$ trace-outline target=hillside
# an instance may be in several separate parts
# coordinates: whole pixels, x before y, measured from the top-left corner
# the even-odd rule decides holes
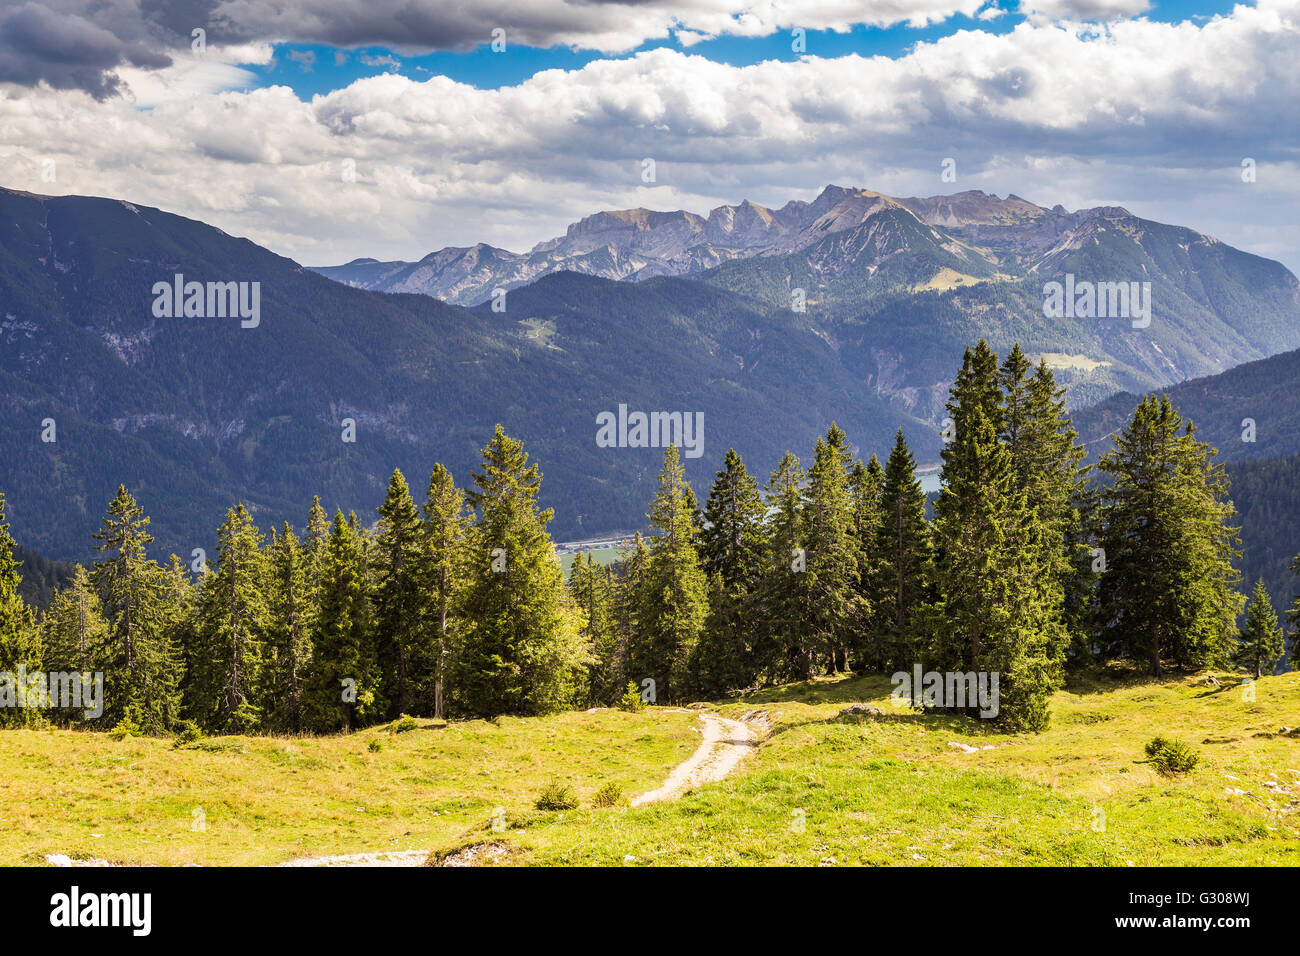
[[[117,200],[0,191],[0,226],[12,232],[0,254],[0,488],[8,492],[15,538],[49,560],[86,559],[104,505],[124,481],[152,516],[158,556],[212,547],[211,532],[234,501],[246,501],[261,526],[302,520],[314,493],[327,507],[371,513],[394,466],[421,488],[435,459],[465,476],[497,422],[524,441],[544,469],[543,504],[557,511],[552,530],[560,540],[641,526],[661,454],[659,448],[599,448],[595,441],[596,414],[618,410],[702,413],[707,437],[698,457],[687,457],[687,475],[702,491],[730,446],[764,476],[787,448],[805,456],[807,438],[837,420],[864,454],[883,453],[900,426],[922,465],[936,460],[946,392],[965,347],[982,335],[1001,351],[1017,341],[1055,367],[1074,407],[1122,388],[1136,393],[1300,343],[1296,279],[1282,267],[1184,230],[1143,222],[1112,209],[1073,214],[970,192],[936,200],[901,200],[833,186],[814,203],[788,204],[780,216],[743,204],[703,225],[773,254],[733,259],[687,278],[660,274],[634,283],[559,271],[510,291],[506,312],[450,305],[428,296],[354,289],[202,223]],[[1150,275],[1156,291],[1151,328],[1139,331],[1113,320],[1042,318],[1042,281],[1062,270],[1105,276]],[[254,328],[239,319],[155,316],[156,282],[260,283],[260,315]],[[640,252],[684,248],[698,222],[641,214],[588,220],[552,249],[597,256],[627,230]],[[807,311],[792,311],[788,289],[806,282]],[[343,442],[344,420],[355,422],[356,442]],[[43,441],[47,418],[58,424],[56,441]]]
[[[1184,415],[1195,423],[1200,438],[1217,446],[1222,460],[1235,461],[1292,455],[1300,452],[1300,349],[1249,362],[1215,375],[1201,377],[1162,388]],[[1133,393],[1119,393],[1076,413],[1073,419],[1082,439],[1089,443],[1091,452],[1108,447],[1105,437],[1123,424],[1141,398]],[[1248,427],[1242,423],[1248,418],[1255,422],[1253,441],[1249,441]]]
[[[747,720],[762,738],[756,752],[733,769],[728,779],[690,790],[678,799],[637,808],[591,806],[598,788],[614,783],[626,798],[654,789],[696,749],[698,720],[689,710],[650,708],[634,715],[611,709],[538,718],[432,723],[403,734],[378,727],[357,734],[316,738],[216,737],[178,748],[168,740],[58,731],[4,731],[0,736],[0,861],[39,864],[48,853],[120,863],[232,865],[273,864],[316,855],[429,850],[435,861],[465,848],[490,844],[477,863],[632,865],[712,864],[893,865],[1294,865],[1300,861],[1300,777],[1293,738],[1279,735],[1280,727],[1300,725],[1300,674],[1262,679],[1254,702],[1244,702],[1234,678],[1221,674],[1218,688],[1192,676],[1147,684],[1101,678],[1057,693],[1051,730],[1035,737],[994,734],[970,720],[900,710],[891,703],[886,678],[826,680],[774,688],[716,705],[718,713]],[[1144,760],[1143,745],[1156,734],[1176,735],[1202,754],[1200,765],[1184,777],[1160,777]],[[571,786],[580,806],[566,811],[539,811],[534,802],[551,781]],[[838,716],[850,702],[876,706],[881,716]],[[61,770],[71,760],[85,770],[73,780]]]

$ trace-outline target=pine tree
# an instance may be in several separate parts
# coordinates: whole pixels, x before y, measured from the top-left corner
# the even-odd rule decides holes
[[[640,616],[639,643],[636,655],[645,675],[655,680],[657,698],[668,702],[682,699],[689,687],[689,663],[694,648],[701,635],[708,612],[707,581],[701,568],[695,545],[697,534],[695,500],[687,482],[675,444],[666,449],[657,492],[647,517],[657,534],[651,537]]]
[[[877,654],[872,663],[875,668],[888,671],[908,670],[921,659],[925,641],[921,628],[920,611],[931,597],[932,560],[929,529],[925,518],[926,496],[915,474],[915,462],[900,428],[884,470],[880,509],[881,515],[873,550],[878,561],[871,594],[875,607],[873,619],[877,636]]]
[[[1100,517],[1107,567],[1098,584],[1098,630],[1100,642],[1108,653],[1147,662],[1151,676],[1162,677],[1167,663],[1192,670],[1222,663],[1244,600],[1236,591],[1239,530],[1227,524],[1235,511],[1228,497],[1228,478],[1223,466],[1214,462],[1215,450],[1196,439],[1193,427],[1183,421],[1166,396],[1145,398],[1097,467],[1111,479],[1101,493]]]
[[[96,549],[107,556],[93,565],[92,577],[110,621],[110,655],[105,677],[105,723],[110,726],[123,719],[131,720],[146,732],[157,733],[167,731],[178,718],[182,665],[177,648],[169,641],[165,590],[166,582],[163,570],[147,556],[147,547],[153,540],[147,529],[150,520],[124,486],[120,486],[103,520],[102,529],[95,533]]]
[[[302,547],[305,555],[309,587],[319,589],[325,564],[330,528],[330,520],[321,503],[319,496],[314,496],[312,505],[309,511]]]
[[[301,733],[306,725],[304,694],[312,656],[312,636],[318,613],[308,575],[308,558],[288,521],[271,542],[267,555],[268,593],[267,645],[269,653],[266,699],[268,704],[266,719],[269,727],[280,732]]]
[[[426,707],[423,692],[424,676],[433,670],[433,650],[428,637],[422,580],[424,569],[424,536],[419,514],[401,470],[393,470],[385,500],[379,507],[380,525],[376,544],[378,571],[374,605],[375,637],[384,697],[388,704],[390,718],[404,713],[426,715],[433,711],[431,699]]]
[[[353,528],[338,509],[327,540],[321,573],[320,600],[313,650],[304,697],[308,730],[326,732],[362,727],[378,718],[378,667],[370,635],[370,611],[361,561],[361,546]]]
[[[197,719],[205,728],[224,733],[246,733],[260,726],[263,714],[262,701],[267,615],[265,588],[268,576],[262,548],[262,536],[246,508],[241,503],[227,512],[226,519],[218,531],[217,566],[204,579],[199,596],[197,638],[201,649],[194,679],[198,685],[193,697],[198,706]]]
[[[1257,583],[1247,606],[1245,620],[1237,636],[1237,646],[1232,650],[1231,661],[1235,666],[1253,672],[1254,678],[1258,679],[1265,673],[1271,673],[1273,668],[1284,652],[1283,634],[1266,589],[1261,578]]]
[[[807,552],[807,582],[812,598],[807,624],[814,654],[810,668],[821,662],[829,673],[847,671],[847,648],[858,643],[870,605],[859,589],[859,570],[864,561],[861,543],[855,532],[855,503],[848,486],[852,458],[844,431],[833,423],[825,437],[818,440],[809,477],[807,498],[804,510],[804,528]]]
[[[473,518],[467,512],[463,492],[455,486],[451,473],[440,464],[435,464],[431,474],[426,502],[423,509],[424,563],[422,577],[426,591],[425,602],[426,630],[432,637],[430,668],[421,681],[432,681],[433,716],[439,720],[445,717],[446,680],[453,670],[452,662],[460,629],[459,606],[466,584],[468,550]]]
[[[20,671],[33,674],[41,669],[41,643],[31,609],[27,607],[19,593],[21,578],[14,556],[15,543],[9,532],[4,494],[0,492],[0,670],[7,674],[0,689],[0,726],[16,726],[38,722],[40,700],[29,700],[28,688],[20,678]]]
[[[882,658],[879,631],[879,609],[877,605],[877,581],[882,569],[877,543],[884,516],[882,499],[884,475],[879,459],[874,453],[866,465],[859,459],[854,462],[850,471],[849,490],[853,503],[853,533],[858,543],[860,560],[857,577],[857,589],[863,599],[865,611],[861,625],[850,649],[852,669],[860,673],[881,668]]]
[[[473,474],[474,488],[468,492],[469,505],[481,515],[474,531],[464,604],[465,630],[456,669],[456,698],[459,712],[489,717],[505,713],[529,715],[551,712],[574,704],[588,660],[579,630],[580,622],[567,600],[562,573],[547,528],[554,513],[536,507],[541,475],[535,463],[530,465],[521,443],[507,436],[498,424],[493,438],[483,452],[482,471]]]

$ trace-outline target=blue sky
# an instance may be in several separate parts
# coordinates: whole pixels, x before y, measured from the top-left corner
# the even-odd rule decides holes
[[[483,90],[515,85],[545,69],[576,70],[595,60],[629,57],[646,50],[665,48],[680,50],[736,67],[772,60],[794,60],[800,55],[792,51],[790,32],[784,30],[762,37],[721,36],[685,45],[672,38],[650,41],[618,55],[562,46],[538,47],[509,43],[505,54],[494,52],[486,42],[470,50],[409,53],[383,46],[344,48],[327,44],[276,43],[274,61],[248,67],[256,79],[245,88],[276,84],[288,86],[304,99],[344,87],[361,78],[392,71],[419,82],[438,74]],[[916,27],[903,23],[885,27],[857,25],[847,32],[807,30],[804,38],[808,55],[831,58],[847,55],[899,57],[921,43],[928,43],[965,29],[996,35],[1006,33],[1025,20],[1014,0],[1001,0],[1002,15],[984,19],[958,14],[939,23]],[[1196,21],[1231,12],[1234,3],[1221,0],[1154,3],[1143,16],[1152,21],[1174,23],[1190,19]]]

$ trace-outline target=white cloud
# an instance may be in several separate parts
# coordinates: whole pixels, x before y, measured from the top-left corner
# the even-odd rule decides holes
[[[213,92],[224,80],[176,65],[157,74],[130,75],[126,85],[148,112],[122,100],[98,102],[76,91],[0,89],[0,154],[7,186],[35,191],[108,194],[198,217],[313,265],[365,255],[413,259],[444,245],[487,241],[519,250],[561,231],[568,222],[599,209],[640,205],[701,210],[747,197],[768,204],[811,195],[826,182],[863,185],[904,196],[980,188],[1068,206],[1119,202],[1142,214],[1197,227],[1300,266],[1300,241],[1289,215],[1300,195],[1295,164],[1300,92],[1294,56],[1300,36],[1300,2],[1267,0],[1200,25],[1126,21],[1103,25],[1023,23],[1000,37],[970,30],[919,46],[900,59],[815,56],[736,67],[664,48],[571,71],[546,70],[515,86],[483,91],[439,76],[422,82],[391,74],[370,77],[305,103],[287,88]],[[1243,185],[1235,174],[1243,155],[1260,161],[1258,183]],[[649,187],[639,179],[643,157],[655,158],[659,183]],[[957,158],[957,184],[939,181],[940,162]],[[57,183],[39,180],[42,158],[57,159]],[[342,163],[355,162],[357,182],[342,181]]]

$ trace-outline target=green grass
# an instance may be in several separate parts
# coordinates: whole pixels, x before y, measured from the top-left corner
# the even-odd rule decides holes
[[[650,709],[633,715],[612,709],[542,718],[440,723],[421,719],[417,730],[394,734],[386,725],[346,736],[312,738],[218,737],[176,750],[170,739],[134,738],[115,742],[107,734],[58,730],[0,730],[0,864],[39,864],[50,852],[123,863],[233,865],[276,863],[302,856],[427,848],[456,843],[502,806],[511,820],[530,813],[542,789],[555,779],[570,786],[584,807],[610,783],[634,794],[652,789],[699,745],[694,716],[685,712]]]
[[[623,798],[652,789],[699,744],[693,714],[660,708],[442,724],[420,719],[418,730],[395,734],[386,727],[334,738],[211,737],[177,750],[166,740],[51,730],[0,731],[0,863],[39,863],[48,852],[134,863],[254,864],[279,862],[300,856],[427,848],[439,856],[476,843],[498,843],[505,852],[479,861],[516,864],[1094,865],[1300,865],[1300,738],[1278,733],[1300,725],[1300,673],[1258,681],[1255,701],[1246,701],[1236,677],[1220,674],[1218,687],[1197,676],[1155,682],[1109,677],[1077,683],[1054,697],[1051,729],[1039,736],[1002,734],[973,719],[919,714],[893,704],[885,678],[821,680],[767,690],[718,704],[719,712],[734,717],[760,712],[768,727],[762,744],[727,780],[690,791],[679,800],[631,809]],[[1191,772],[1162,777],[1144,750],[1157,735],[1185,744],[1201,756]],[[540,810],[535,806],[551,784],[572,787],[577,809]],[[862,701],[881,707],[883,717],[838,717],[845,704]],[[504,830],[489,823],[496,807],[506,809]],[[207,830],[192,829],[196,807],[204,812]],[[948,745],[956,742],[981,748],[970,754]]]
[[[678,802],[619,812],[583,810],[560,819],[541,819],[505,834],[512,864],[1068,865],[1300,865],[1300,739],[1276,735],[1281,726],[1300,726],[1300,673],[1259,681],[1255,703],[1245,701],[1235,678],[1221,675],[1222,687],[1205,686],[1198,677],[1154,683],[1106,680],[1072,688],[1053,700],[1053,728],[1039,736],[1001,735],[967,719],[913,714],[892,704],[884,678],[820,682],[757,693],[720,709],[732,717],[761,708],[773,724],[764,745],[731,779],[690,792]],[[1160,733],[1182,740],[1203,755],[1194,772],[1171,780],[1146,763],[1145,744]],[[853,701],[870,701],[886,711],[885,718],[837,718],[840,708]],[[988,749],[969,754],[949,746],[952,741]]]

